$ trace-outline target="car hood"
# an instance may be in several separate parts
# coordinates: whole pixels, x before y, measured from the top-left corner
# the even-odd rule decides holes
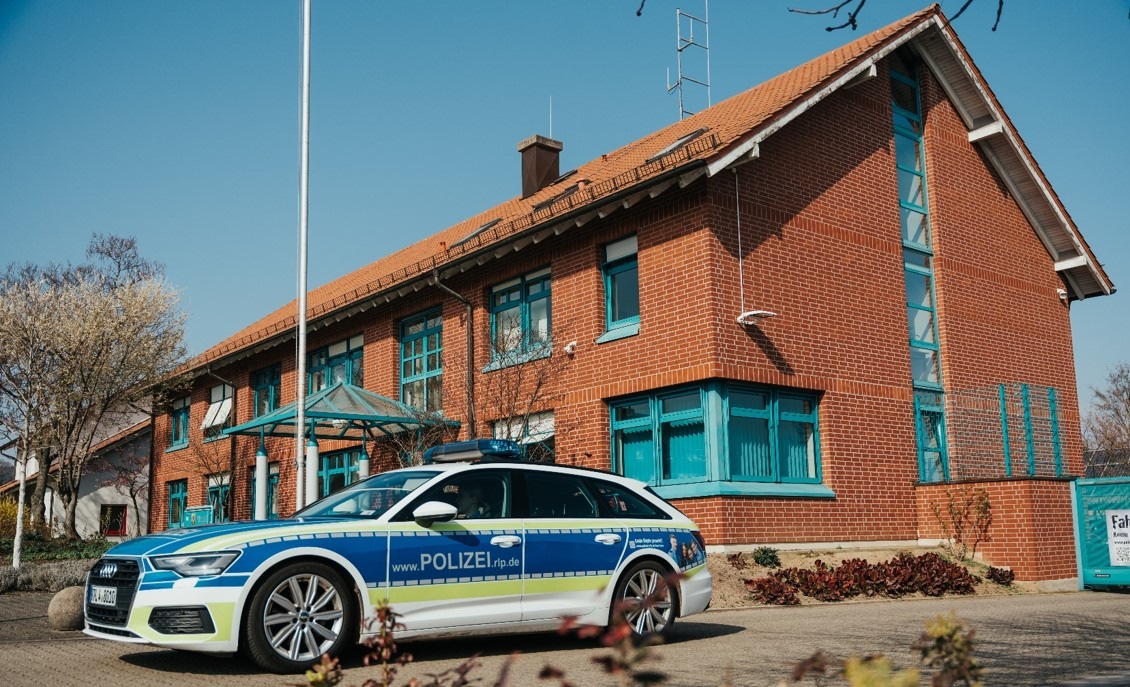
[[[277,536],[279,530],[325,521],[317,518],[295,518],[278,520],[235,522],[204,525],[171,530],[128,540],[114,546],[107,551],[105,556],[142,556],[166,554],[172,554],[187,550],[200,551],[199,543],[207,541],[243,535]],[[341,522],[341,518],[333,518],[337,522]]]

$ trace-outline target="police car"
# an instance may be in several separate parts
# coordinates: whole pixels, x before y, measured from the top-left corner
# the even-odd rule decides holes
[[[123,542],[109,550],[88,572],[85,594],[85,633],[98,638],[204,652],[231,653],[242,650],[266,671],[295,673],[359,640],[376,605],[386,599],[406,627],[398,638],[555,630],[563,617],[575,616],[581,624],[607,626],[616,607],[627,610],[626,617],[637,636],[667,632],[678,618],[703,611],[711,601],[712,579],[706,567],[705,544],[695,524],[640,482],[599,471],[505,460],[521,453],[513,442],[484,440],[437,446],[422,466],[393,470],[362,480],[301,510],[290,519],[220,524],[172,530]],[[681,572],[681,580],[661,594],[661,579]]]

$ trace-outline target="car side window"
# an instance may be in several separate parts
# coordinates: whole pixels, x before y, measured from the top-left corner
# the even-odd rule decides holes
[[[450,504],[457,508],[456,520],[460,520],[505,518],[510,517],[512,500],[509,474],[505,471],[493,470],[483,471],[475,470],[459,473],[431,488],[411,505],[406,513],[402,513],[398,520],[411,519],[410,511],[420,504],[430,501],[438,501]]]
[[[600,500],[601,507],[606,509],[613,517],[618,517],[648,519],[670,519],[669,515],[637,495],[628,488],[614,483],[596,479],[590,479],[590,484]]]
[[[582,478],[572,475],[550,473],[530,470],[524,472],[528,505],[527,512],[531,518],[599,518],[599,509]]]

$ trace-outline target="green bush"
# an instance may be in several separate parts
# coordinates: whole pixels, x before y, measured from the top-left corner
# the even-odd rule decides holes
[[[763,567],[775,568],[780,566],[781,564],[777,549],[766,546],[756,548],[752,553],[752,557],[755,563]]]

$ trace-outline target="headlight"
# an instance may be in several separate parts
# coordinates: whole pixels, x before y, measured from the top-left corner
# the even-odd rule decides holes
[[[178,554],[152,557],[148,560],[154,568],[160,570],[171,570],[182,576],[188,577],[218,575],[226,570],[239,556],[241,552],[231,551],[218,552],[185,554]]]

